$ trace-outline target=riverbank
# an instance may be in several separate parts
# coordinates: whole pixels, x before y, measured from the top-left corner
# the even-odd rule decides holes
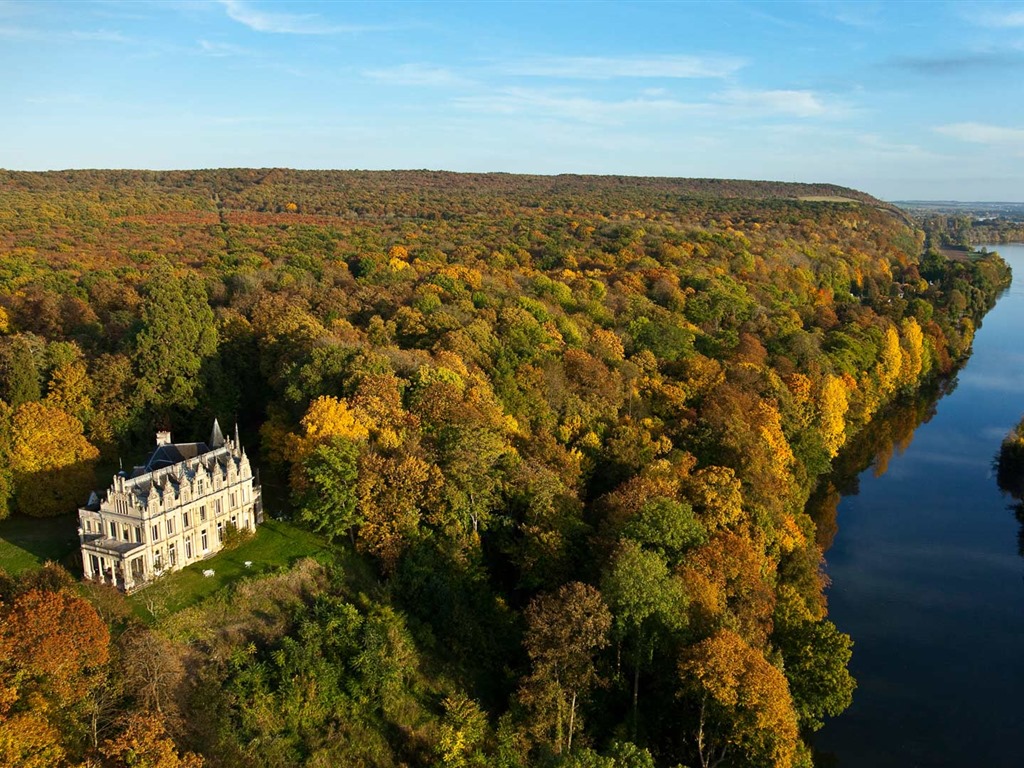
[[[1024,619],[1019,608],[1024,600],[1024,566],[1017,549],[1018,523],[996,485],[992,463],[1002,438],[1018,419],[1024,398],[1024,353],[1018,332],[1024,325],[1024,285],[1019,277],[986,317],[974,340],[972,355],[950,384],[931,398],[902,405],[867,432],[857,462],[870,455],[870,466],[850,481],[836,485],[836,525],[826,555],[831,619],[855,640],[851,669],[859,684],[851,709],[822,729],[815,740],[821,766],[1018,766],[1016,740],[1023,714],[1017,681],[1024,679]],[[997,248],[1024,276],[1024,245]]]

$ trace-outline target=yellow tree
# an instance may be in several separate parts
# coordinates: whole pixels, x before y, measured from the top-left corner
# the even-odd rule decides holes
[[[88,423],[92,414],[91,384],[84,364],[80,361],[73,361],[60,366],[52,374],[46,399],[47,403],[61,409],[77,418],[84,423]]]
[[[14,479],[16,503],[22,512],[35,516],[51,516],[72,511],[78,503],[83,502],[93,483],[93,468],[99,452],[84,436],[81,420],[50,404],[38,401],[21,404],[14,413],[12,420],[10,459]]]
[[[686,494],[706,528],[711,532],[736,527],[744,518],[742,486],[733,469],[720,466],[709,466],[699,470],[686,478],[684,486]]]
[[[365,440],[369,435],[366,417],[348,405],[344,400],[329,396],[321,396],[311,402],[301,422],[302,432],[301,443],[309,448],[318,443],[333,437],[340,437],[356,441]]]
[[[846,386],[841,378],[828,374],[822,382],[818,398],[818,420],[823,442],[830,457],[835,457],[846,440],[846,425],[845,418],[849,405]]]
[[[782,672],[767,661],[761,652],[748,646],[738,635],[724,628],[709,638],[688,649],[678,667],[683,686],[695,700],[697,708],[695,738],[701,767],[706,768],[719,764],[728,752],[739,751],[745,759],[742,763],[767,768],[792,768],[800,746],[797,717],[786,680]]]
[[[190,752],[179,754],[175,744],[168,734],[162,717],[154,713],[141,713],[137,712],[125,716],[122,721],[122,732],[116,737],[105,741],[100,748],[109,768],[201,768],[205,764],[203,758]]]
[[[924,343],[924,335],[920,326],[916,319],[908,316],[901,324],[901,333],[903,341],[903,363],[901,371],[901,383],[908,386],[916,383],[922,375],[927,374],[930,367],[930,363]]]

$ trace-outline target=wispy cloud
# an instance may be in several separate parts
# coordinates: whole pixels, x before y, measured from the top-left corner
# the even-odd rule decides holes
[[[219,58],[223,57],[251,55],[251,51],[243,47],[228,43],[200,39],[197,41],[201,53],[205,55]]]
[[[715,96],[714,100],[733,107],[761,114],[775,114],[802,117],[819,117],[835,113],[837,110],[826,105],[815,93],[805,90],[761,90],[731,89]]]
[[[586,57],[560,57],[540,58],[509,63],[502,67],[507,74],[572,79],[658,78],[688,79],[711,78],[726,78],[747,64],[743,59],[731,56],[664,55],[660,56]]]
[[[119,32],[104,30],[46,30],[28,27],[12,26],[0,26],[0,39],[17,41],[58,43],[59,42],[90,42],[113,43],[129,43],[133,41]]]
[[[352,25],[340,25],[328,21],[318,14],[298,14],[263,11],[241,0],[219,0],[230,18],[255,31],[274,34],[321,35],[365,31],[371,28]]]
[[[862,0],[855,2],[828,2],[816,4],[822,16],[846,26],[861,29],[877,26],[880,22],[880,18],[882,11],[882,5],[877,2],[868,2]]]
[[[976,24],[982,26],[1000,28],[1017,28],[1024,27],[1024,10],[1016,9],[1012,10],[988,8],[979,12],[969,14],[968,18]]]
[[[39,95],[28,97],[24,100],[28,103],[38,105],[76,105],[85,103],[86,99],[82,94],[74,93],[63,94]]]
[[[898,56],[891,59],[886,63],[890,66],[924,75],[941,77],[962,74],[972,71],[997,69],[1009,67],[1020,67],[1024,61],[1019,55],[1002,52],[976,52],[972,53],[929,56]]]
[[[1006,127],[974,122],[963,122],[939,126],[934,129],[937,133],[966,142],[987,145],[1024,145],[1024,129]]]
[[[620,124],[631,120],[648,119],[657,116],[669,116],[701,111],[705,106],[677,101],[672,99],[643,97],[618,100],[601,100],[575,94],[529,88],[505,88],[496,93],[479,96],[467,96],[454,99],[454,103],[461,108],[493,115],[535,114],[547,118],[556,118],[596,124]]]
[[[440,87],[447,86],[465,85],[471,82],[467,79],[446,68],[428,64],[410,63],[387,68],[363,71],[364,76],[382,82],[395,85]]]

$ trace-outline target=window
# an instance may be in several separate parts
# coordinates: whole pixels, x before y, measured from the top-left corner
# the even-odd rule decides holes
[[[199,516],[200,522],[206,522],[206,509],[205,505],[201,505],[199,509]]]
[[[176,552],[176,545],[172,543],[168,547],[168,555],[169,559],[170,567],[173,568],[177,565]]]
[[[183,528],[188,528],[189,526],[189,514],[188,512],[184,512],[182,516],[183,520]]]
[[[141,526],[135,526],[135,539],[134,539],[136,543],[142,543],[142,530]]]
[[[185,540],[185,554],[186,560],[190,560],[193,556],[192,549],[192,540],[191,536],[187,536]]]
[[[201,545],[204,552],[209,550],[208,544],[207,531],[208,530],[204,529],[201,532]]]
[[[200,496],[204,493],[204,481],[200,478],[197,483],[197,492]]]
[[[174,534],[174,522],[173,518],[168,517],[165,523],[167,531],[167,535],[170,536]]]
[[[230,504],[231,508],[237,508],[237,494],[233,492],[230,495]]]
[[[110,522],[109,525],[111,538],[116,539],[118,538],[117,531],[117,524],[114,522]]]
[[[215,501],[215,514],[219,516],[222,512],[222,500],[218,498]]]
[[[152,534],[152,540],[156,542],[159,538],[159,525],[153,525],[151,530]]]
[[[217,527],[218,539],[219,543],[223,543],[224,537],[223,526],[223,522],[218,522]]]
[[[154,555],[153,566],[154,570],[159,571],[163,569],[162,550],[160,549],[155,549]]]
[[[131,542],[130,529],[126,523],[122,525],[123,536],[123,540],[127,542]]]

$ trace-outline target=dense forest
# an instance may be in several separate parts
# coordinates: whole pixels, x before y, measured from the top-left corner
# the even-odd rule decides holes
[[[201,438],[216,415],[256,444],[269,511],[321,536],[325,551],[272,574],[250,577],[184,610],[137,612],[119,593],[79,581],[58,564],[0,576],[0,764],[32,766],[623,766],[809,766],[808,736],[852,701],[851,641],[827,619],[821,543],[807,503],[843,447],[892,402],[949,373],[968,354],[976,325],[1010,277],[996,254],[945,258],[903,212],[859,192],[827,185],[647,178],[221,170],[180,172],[0,173],[0,516],[66,515],[108,481],[120,458],[140,458],[158,427]]]

